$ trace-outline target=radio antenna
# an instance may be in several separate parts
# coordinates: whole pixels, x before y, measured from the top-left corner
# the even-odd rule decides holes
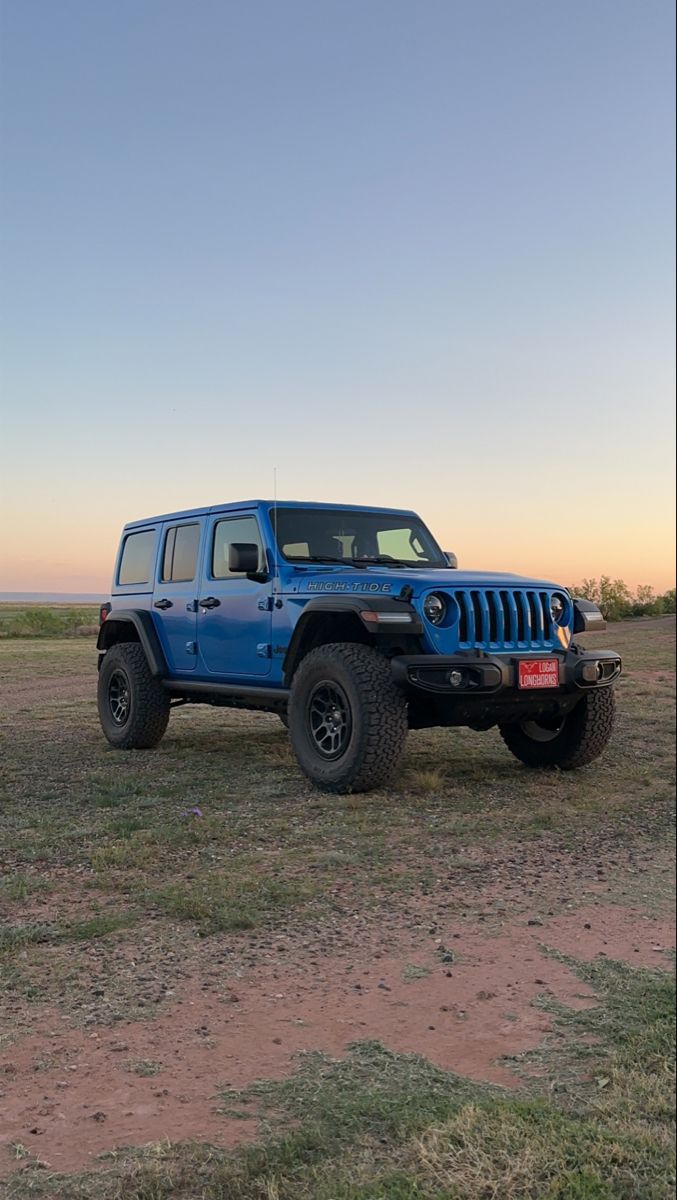
[[[274,536],[273,559],[273,589],[275,592],[278,581],[278,540],[277,497],[277,467],[273,467],[273,530]]]

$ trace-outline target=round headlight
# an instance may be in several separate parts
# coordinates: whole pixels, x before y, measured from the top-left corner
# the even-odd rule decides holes
[[[440,625],[444,619],[447,610],[445,601],[439,594],[432,593],[426,597],[423,608],[426,617],[433,625]]]
[[[564,597],[557,594],[552,594],[550,601],[550,612],[553,622],[559,624],[561,621],[565,612],[566,605]]]

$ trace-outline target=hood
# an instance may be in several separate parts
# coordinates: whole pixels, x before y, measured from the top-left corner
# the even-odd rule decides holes
[[[567,590],[561,585],[550,581],[507,573],[472,571],[448,568],[430,569],[383,568],[379,565],[356,569],[348,566],[319,566],[298,567],[284,572],[282,591],[300,594],[334,593],[397,594],[404,585],[412,586],[414,598],[434,588],[449,590],[472,588],[495,588],[508,587]]]

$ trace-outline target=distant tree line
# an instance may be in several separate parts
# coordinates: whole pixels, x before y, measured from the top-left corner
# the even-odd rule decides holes
[[[608,621],[614,621],[632,617],[657,616],[676,613],[676,596],[675,587],[662,594],[656,594],[653,588],[648,585],[639,585],[634,594],[623,580],[614,579],[604,575],[598,579],[587,579],[570,589],[572,595],[587,599],[596,603]]]

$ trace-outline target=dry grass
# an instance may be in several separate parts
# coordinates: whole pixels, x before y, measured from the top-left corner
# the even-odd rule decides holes
[[[235,945],[242,930],[300,940],[312,928],[316,946],[359,913],[386,920],[415,901],[430,899],[441,909],[495,885],[512,888],[504,916],[513,917],[571,894],[571,879],[553,866],[564,857],[593,878],[602,863],[611,900],[616,886],[646,906],[667,903],[669,888],[658,871],[671,831],[674,779],[674,621],[613,627],[605,640],[624,654],[626,673],[619,686],[619,723],[611,748],[596,765],[578,774],[530,773],[513,761],[494,732],[429,731],[412,735],[403,771],[388,790],[368,796],[328,797],[309,789],[290,756],[287,736],[275,718],[186,707],[174,712],[164,743],[153,753],[113,753],[100,736],[94,707],[95,653],[86,640],[1,640],[0,683],[3,688],[3,852],[0,870],[2,1033],[15,1036],[35,1001],[55,1006],[72,1023],[113,1020],[135,1014],[135,980],[123,962],[141,955],[153,980],[163,978],[163,955],[197,970],[209,943]],[[603,1065],[604,1088],[573,1099],[504,1100],[421,1062],[374,1049],[354,1052],[342,1069],[317,1062],[289,1091],[257,1095],[288,1114],[296,1131],[235,1157],[206,1148],[166,1146],[114,1159],[101,1173],[60,1181],[29,1167],[8,1194],[112,1200],[405,1200],[665,1200],[670,1179],[663,1068],[671,1056],[641,1040],[633,1022],[639,995],[624,978],[612,976],[603,1010],[610,1018],[600,1033],[612,1056]],[[663,1029],[661,981],[645,980],[658,1008],[643,1008],[645,1026]],[[151,1019],[163,987],[154,986],[142,1014]],[[545,1087],[557,1078],[561,1063],[545,1064]],[[316,1107],[303,1110],[303,1090]],[[131,1070],[153,1070],[141,1059]]]
[[[275,718],[190,707],[175,711],[163,743],[154,753],[112,752],[101,736],[94,707],[95,652],[81,641],[5,641],[0,644],[0,681],[5,678],[3,789],[3,857],[0,892],[5,947],[22,946],[28,956],[12,963],[11,987],[33,993],[35,970],[45,943],[77,940],[78,923],[94,920],[92,935],[134,939],[149,920],[166,924],[166,934],[179,922],[198,933],[334,920],[337,894],[351,908],[372,907],[435,891],[444,880],[466,877],[477,885],[520,874],[516,845],[547,860],[553,840],[586,858],[613,857],[616,847],[645,850],[668,833],[673,790],[674,624],[664,620],[614,628],[608,638],[624,655],[627,670],[619,688],[619,718],[615,739],[603,758],[586,771],[570,774],[528,772],[511,758],[495,732],[427,731],[411,735],[405,767],[388,791],[365,796],[328,797],[309,789],[290,756],[287,735]],[[69,681],[88,672],[92,688],[86,700]],[[51,913],[51,896],[58,897],[59,921]],[[42,981],[39,994],[49,997],[49,980]]]

